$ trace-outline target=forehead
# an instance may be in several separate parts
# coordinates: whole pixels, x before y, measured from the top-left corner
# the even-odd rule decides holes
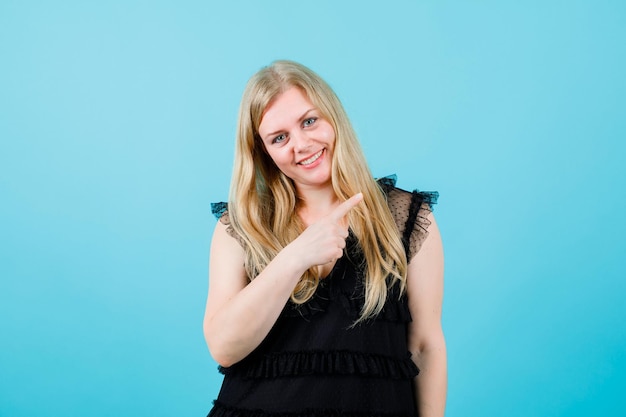
[[[258,129],[260,134],[268,133],[278,129],[282,129],[287,128],[289,124],[296,122],[308,111],[316,108],[303,91],[296,87],[291,87],[272,100],[263,113]]]

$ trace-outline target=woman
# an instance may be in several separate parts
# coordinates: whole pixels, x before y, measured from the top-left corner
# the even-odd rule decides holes
[[[214,213],[220,218],[212,240],[209,271],[210,281],[203,331],[210,351],[225,376],[222,387],[209,416],[313,416],[336,415],[383,416],[443,416],[446,396],[446,348],[440,321],[443,290],[443,257],[440,236],[431,211],[437,193],[410,193],[396,188],[392,177],[374,181],[344,109],[332,90],[317,74],[296,62],[278,61],[256,73],[248,83],[240,107],[233,176],[228,204],[214,204]]]

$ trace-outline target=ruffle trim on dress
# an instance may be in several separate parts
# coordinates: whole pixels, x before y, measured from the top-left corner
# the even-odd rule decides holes
[[[397,179],[397,174],[393,174],[387,176],[375,179],[386,195],[393,189],[396,187]],[[416,191],[412,192],[420,197],[421,202],[426,203],[431,210],[433,205],[436,204],[439,196],[439,192],[427,192],[414,190]],[[212,214],[219,220],[228,209],[228,203],[224,202],[216,202],[210,204]]]
[[[396,188],[397,178],[397,174],[394,174],[376,179],[377,182],[382,189],[387,196],[390,191]],[[435,191],[431,192],[414,190],[413,193],[419,196],[422,202],[427,204],[432,211],[432,205],[436,204],[439,196],[439,193]]]
[[[439,196],[438,192],[427,192],[415,190],[411,192],[396,188],[397,176],[393,174],[376,180],[379,186],[387,198],[391,210],[401,234],[402,242],[409,261],[418,252],[423,242],[428,235],[428,227],[430,223],[428,216],[437,202]],[[230,222],[228,214],[228,203],[224,202],[211,203],[211,210],[218,220],[227,226],[226,232],[238,241],[244,247],[246,243],[235,231]]]
[[[207,417],[335,417],[339,416],[346,417],[417,417],[417,414],[411,413],[400,413],[378,412],[367,411],[359,412],[353,412],[335,409],[307,409],[297,412],[269,412],[262,410],[252,410],[229,406],[215,399],[214,407],[210,412]]]
[[[225,375],[236,374],[248,379],[271,378],[287,377],[309,375],[355,375],[373,378],[400,379],[410,379],[418,375],[419,370],[408,354],[404,359],[400,359],[388,356],[367,353],[341,350],[343,351],[311,351],[283,352],[268,354],[258,358],[249,365],[246,360],[227,368],[219,367],[219,372]]]
[[[214,203],[211,203],[211,211],[214,216],[219,220],[225,212],[226,212],[228,208],[228,204],[225,202],[218,202]]]

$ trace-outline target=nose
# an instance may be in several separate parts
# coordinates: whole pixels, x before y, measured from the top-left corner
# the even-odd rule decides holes
[[[304,153],[310,150],[311,146],[311,140],[308,135],[304,132],[300,132],[292,133],[292,140],[294,143],[294,151],[297,153]]]

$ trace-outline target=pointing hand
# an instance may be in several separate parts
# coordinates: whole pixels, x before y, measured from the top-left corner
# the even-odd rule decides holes
[[[357,205],[361,202],[363,198],[362,193],[358,193],[347,200],[343,202],[327,215],[308,227],[291,245],[294,245],[297,250],[297,255],[305,264],[306,269],[313,266],[326,264],[334,261],[342,256],[346,244],[345,241],[348,236],[348,224],[344,220],[345,216]]]

